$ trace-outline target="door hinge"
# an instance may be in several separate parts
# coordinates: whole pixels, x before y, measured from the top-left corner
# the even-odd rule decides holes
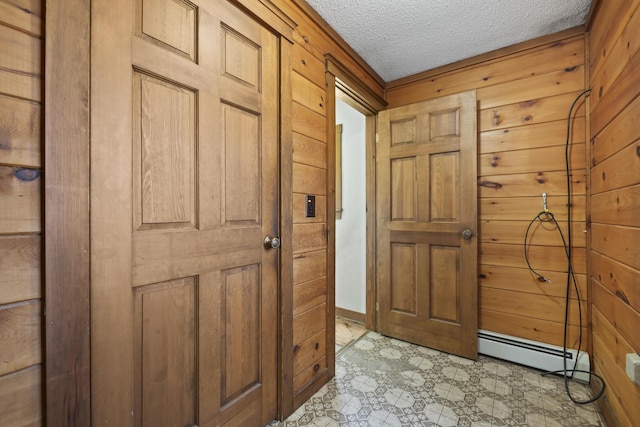
[[[376,302],[375,309],[377,313],[379,310],[379,302]]]
[[[377,145],[379,142],[379,133],[376,132],[375,137],[375,141]]]

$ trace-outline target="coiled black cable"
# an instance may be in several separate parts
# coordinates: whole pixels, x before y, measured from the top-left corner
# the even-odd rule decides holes
[[[528,258],[527,243],[530,230],[533,224],[537,221],[554,223],[560,235],[567,258],[567,276],[565,302],[563,341],[563,355],[567,355],[568,343],[569,308],[571,285],[572,281],[577,296],[579,319],[579,334],[577,355],[580,353],[582,344],[582,327],[583,329],[581,302],[577,281],[572,264],[571,202],[571,179],[569,154],[571,126],[571,119],[574,107],[581,98],[589,93],[592,89],[587,89],[579,94],[570,107],[567,122],[567,131],[565,149],[565,166],[567,181],[567,241],[554,215],[546,209],[538,213],[532,220],[526,230],[524,242],[524,255],[529,270],[537,276],[538,280],[550,282],[550,280],[537,272],[532,266]],[[566,392],[571,401],[577,404],[589,404],[599,399],[604,393],[606,385],[602,377],[592,371],[577,370],[578,356],[576,356],[573,368],[568,370],[567,358],[563,356],[563,370],[544,372],[542,376],[554,373],[562,373]],[[598,393],[590,399],[584,400],[578,400],[573,396],[569,387],[569,381],[576,372],[587,373],[591,377],[597,377],[602,386]]]

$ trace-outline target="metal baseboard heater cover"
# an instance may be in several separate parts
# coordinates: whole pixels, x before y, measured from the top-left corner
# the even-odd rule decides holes
[[[563,348],[547,344],[483,330],[478,331],[478,353],[545,371],[561,371],[563,367],[563,353],[567,360],[567,369],[573,369],[577,357],[578,363],[576,369],[590,372],[589,356],[584,350],[579,353],[575,350],[569,349],[564,353]],[[589,374],[581,372],[576,372],[573,377],[578,381],[589,382]]]

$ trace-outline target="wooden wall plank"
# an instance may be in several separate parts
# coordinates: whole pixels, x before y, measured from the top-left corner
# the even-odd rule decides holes
[[[635,141],[639,138],[637,131],[637,119],[640,115],[640,97],[637,97],[634,101],[617,116],[597,135],[592,139],[591,160],[592,165],[596,165],[617,153]]]
[[[507,151],[493,153],[483,154],[479,156],[479,175],[526,173],[542,171],[557,171],[565,169],[565,146],[555,146],[527,150]],[[570,165],[572,169],[583,169],[585,162],[585,144],[574,144],[570,149]]]
[[[535,319],[546,320],[561,324],[564,322],[565,310],[565,301],[564,297],[555,297],[547,295],[533,294],[529,294],[525,292],[516,292],[508,290],[482,287],[479,292],[479,305],[485,310],[498,312],[528,317]],[[577,300],[570,300],[569,319],[569,324],[577,326],[580,324]],[[582,316],[586,321],[586,304],[582,304]]]
[[[632,426],[640,416],[640,396],[638,387],[632,384],[624,370],[624,354],[628,352],[640,352],[640,337],[635,326],[640,323],[640,256],[637,250],[637,241],[640,236],[640,223],[638,219],[640,190],[640,128],[636,125],[640,110],[640,41],[638,30],[640,23],[640,0],[622,0],[617,2],[602,2],[595,15],[592,31],[588,35],[588,42],[591,46],[590,65],[590,85],[592,89],[590,107],[590,131],[592,138],[590,161],[591,245],[589,256],[590,268],[593,353],[595,371],[601,375],[607,384],[606,397],[609,405],[599,404],[606,418],[625,426]]]
[[[41,189],[42,185],[41,172],[37,169],[0,166],[0,206],[6,207],[0,211],[0,233],[36,233],[41,231]]]
[[[550,195],[567,195],[566,173],[558,171],[541,171],[537,172],[524,174],[521,173],[508,175],[488,175],[480,177],[479,182],[479,198],[496,197],[540,196],[544,192]],[[571,192],[575,195],[582,195],[586,194],[585,175],[585,170],[572,171],[571,182]]]
[[[479,311],[479,328],[504,334],[506,335],[519,337],[558,346],[563,346],[563,324],[555,322],[538,319],[533,319],[530,317],[488,310],[481,308]],[[579,328],[576,326],[569,326],[568,331],[568,338],[569,348],[577,348],[579,335]],[[583,330],[583,350],[585,345],[584,341],[588,335],[586,326]],[[531,328],[531,323],[535,321],[536,328]]]
[[[322,115],[322,116],[326,116],[326,107],[325,92],[324,88],[316,85],[300,74],[296,72],[292,73],[293,96],[293,100],[301,105],[306,107],[313,111]]]
[[[325,250],[318,250],[297,254],[294,255],[293,264],[293,281],[294,285],[310,280],[325,276],[326,276],[326,264],[327,262]]]
[[[42,0],[0,0],[0,23],[19,29],[35,36],[42,36],[43,28]]]
[[[302,372],[309,367],[314,365],[322,358],[326,357],[326,341],[327,335],[325,329],[317,334],[314,335],[301,343],[294,348],[294,372]]]
[[[478,212],[480,220],[507,220],[511,221],[520,220],[530,220],[543,210],[542,196],[536,197],[491,198],[483,198],[479,200],[478,207]],[[557,221],[567,221],[567,207],[566,196],[547,196],[548,209],[553,213]],[[572,220],[579,221],[585,221],[585,196],[572,196]]]
[[[41,109],[40,104],[0,95],[0,164],[4,165],[37,168],[41,167]]]
[[[295,102],[293,104],[292,115],[293,131],[320,141],[326,141],[326,121],[325,117]]]
[[[90,386],[90,310],[89,169],[90,31],[90,4],[80,0],[63,1],[47,0],[45,4],[47,34],[45,52],[47,58],[44,71],[46,82],[44,111],[51,112],[44,117],[44,161],[46,165],[44,197],[45,222],[44,265],[46,312],[45,334],[46,368],[45,392],[46,396],[46,419],[60,426],[91,425]]]
[[[605,255],[634,269],[640,269],[640,251],[637,250],[637,242],[640,241],[640,228],[634,227],[611,226],[598,224],[592,224],[592,250]]]
[[[481,219],[479,222],[479,229],[478,236],[480,242],[510,244],[523,244],[526,230],[531,221],[495,220],[489,220]],[[561,238],[554,224],[538,222],[530,227],[528,242],[533,244],[545,246],[554,246],[561,243]],[[586,247],[586,223],[583,221],[572,222],[572,238],[574,247]],[[558,222],[566,240],[568,236],[566,220],[562,222]]]
[[[41,47],[41,39],[6,26],[0,24],[0,43],[3,47],[3,53],[0,57],[0,93],[20,98],[39,102],[42,98],[41,89],[42,68]]]
[[[481,154],[498,151],[516,150],[546,147],[560,145],[564,146],[566,138],[567,126],[566,120],[558,120],[560,121],[545,122],[541,123],[482,132],[480,138],[478,150]],[[581,117],[574,119],[572,126],[572,135],[571,139],[573,143],[582,143],[586,141],[585,136],[585,119]]]
[[[398,86],[394,85],[388,90],[387,99],[391,107],[399,105],[418,101],[422,99],[448,95],[474,89],[496,85],[502,83],[542,74],[559,69],[569,68],[584,64],[584,42],[581,37],[569,37],[569,38],[540,46],[536,46],[525,51],[472,65],[461,70],[425,78],[413,84],[403,85]]]
[[[594,195],[591,199],[592,204],[591,209],[591,220],[596,223],[626,226],[640,227],[640,184],[634,186],[599,194]]]
[[[294,254],[297,253],[316,250],[320,248],[325,248],[327,244],[327,237],[326,226],[323,222],[319,224],[294,224],[293,229],[293,248]]]
[[[639,141],[623,149],[592,168],[591,179],[592,194],[595,194],[621,188],[639,183],[640,167],[640,141]]]
[[[634,348],[624,339],[618,335],[617,330],[598,309],[594,309],[593,322],[594,342],[595,362],[604,377],[612,380],[607,385],[606,395],[615,407],[617,407],[622,419],[627,421],[629,426],[634,424],[630,421],[640,419],[640,405],[636,404],[640,401],[640,388],[632,383],[626,375],[626,354],[635,352]]]
[[[480,131],[485,131],[547,122],[551,121],[566,120],[568,115],[568,111],[573,101],[579,93],[579,91],[568,93],[562,93],[557,95],[545,97],[538,97],[530,99],[525,99],[514,103],[486,109],[480,110],[478,127]],[[576,104],[574,111],[574,117],[583,117],[585,114],[584,102]]]
[[[317,167],[321,169],[327,169],[327,146],[325,142],[320,141],[310,138],[298,133],[293,133],[293,160],[294,162]]]
[[[322,195],[327,195],[327,187],[326,180],[327,170],[295,163],[293,165],[293,189],[294,193]]]
[[[479,260],[480,264],[485,264],[516,267],[523,268],[527,268],[523,253],[522,246],[518,245],[504,245],[492,243],[485,243],[480,246],[479,254],[480,252]],[[529,248],[529,258],[534,268],[542,268],[553,271],[567,271],[567,266],[566,253],[562,247],[557,247],[539,246],[531,245]],[[573,258],[574,272],[582,274],[586,274],[585,259],[585,250],[581,248],[576,248],[573,252]]]
[[[308,311],[302,313],[294,317],[293,339],[294,347],[325,329],[326,321],[326,304],[321,304]]]
[[[320,278],[311,280],[295,285],[293,289],[294,313],[293,311],[294,316],[311,309],[321,304],[326,301],[327,293],[327,280],[325,276]]]
[[[304,76],[319,87],[323,87],[325,80],[325,66],[323,62],[311,54],[298,43],[294,43],[292,49],[292,69],[298,73]]]
[[[31,300],[31,301],[0,306],[0,361],[0,376],[42,363],[41,329],[42,319],[42,306],[39,300]]]
[[[0,377],[0,425],[5,426],[38,426],[43,425],[42,409],[43,405],[42,394],[42,369],[40,365],[38,365],[10,374]]]
[[[568,68],[500,84],[484,88],[478,89],[477,95],[479,102],[479,109],[485,109],[524,101],[525,100],[551,96],[564,92],[564,93],[579,91],[584,89],[584,70],[582,66],[574,66]]]
[[[489,265],[479,265],[480,286],[486,288],[492,288],[532,294],[545,295],[560,298],[566,296],[566,282],[567,276],[566,272],[559,272],[544,270],[536,270],[541,274],[552,282],[542,281],[527,269],[522,268],[508,267]],[[586,275],[582,274],[576,274],[580,299],[586,301],[587,299],[587,282]],[[570,297],[577,300],[577,295],[572,284],[570,291]]]
[[[611,45],[607,47],[605,54],[606,60],[599,63],[601,66],[599,70],[591,75],[591,86],[596,92],[593,97],[591,108],[597,108],[597,105],[600,100],[603,93],[607,93],[612,86],[617,82],[618,78],[631,56],[640,50],[640,38],[637,37],[637,29],[640,28],[640,8],[637,4],[633,10],[633,6],[627,10],[628,16],[624,28]]]
[[[15,302],[39,298],[42,294],[41,283],[41,239],[39,235],[21,235],[17,236],[0,236],[0,272],[0,305]]]
[[[603,287],[607,288],[610,292],[629,304],[635,310],[640,312],[640,282],[640,270],[634,269],[626,265],[616,261],[606,256],[594,251],[590,255],[591,268],[594,273],[593,279],[599,282]]]
[[[620,0],[605,7],[600,7],[590,29],[589,39],[590,49],[589,67],[591,76],[597,75],[602,67],[607,57],[607,53],[613,45],[623,30],[630,14],[638,4],[638,0]]]
[[[640,66],[640,50],[637,50],[629,59],[625,66],[620,73],[614,84],[611,85],[608,90],[601,92],[599,87],[593,87],[594,95],[599,98],[599,102],[592,108],[591,115],[591,121],[592,135],[596,135],[616,116],[628,105],[634,100],[638,93],[637,87],[640,87],[640,73],[637,71]]]

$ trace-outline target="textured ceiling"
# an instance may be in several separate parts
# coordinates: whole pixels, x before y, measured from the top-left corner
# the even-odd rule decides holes
[[[387,82],[527,40],[583,24],[592,0],[360,0],[306,0],[349,45]]]

